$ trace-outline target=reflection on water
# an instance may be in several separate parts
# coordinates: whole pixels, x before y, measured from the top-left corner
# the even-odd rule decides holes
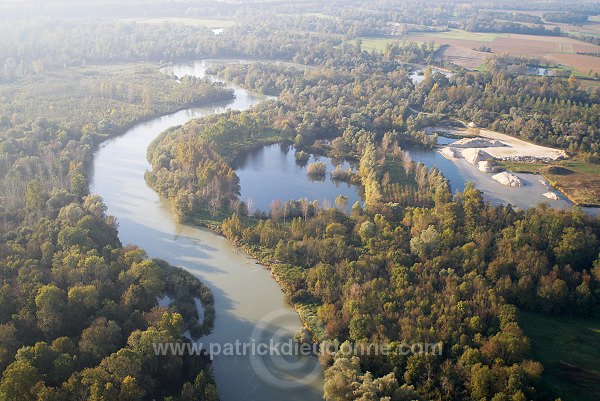
[[[236,161],[234,167],[241,183],[241,199],[245,201],[252,199],[256,208],[264,211],[268,211],[273,200],[298,200],[305,197],[310,200],[317,200],[322,204],[334,205],[336,197],[340,195],[348,197],[348,205],[352,206],[356,201],[360,201],[359,190],[356,186],[343,182],[336,182],[331,179],[329,173],[335,169],[334,161],[328,157],[311,156],[307,163],[300,163],[295,160],[295,151],[293,147],[278,144],[274,144],[254,149],[241,155]],[[307,175],[306,165],[315,161],[324,162],[327,167],[328,175],[322,181],[310,179]],[[335,165],[339,163],[344,171],[351,166],[346,162],[335,161]]]
[[[117,217],[119,225],[119,237],[124,244],[136,244],[146,250],[151,257],[157,257],[189,270],[209,286],[214,293],[217,315],[213,335],[200,339],[205,343],[248,342],[257,323],[276,312],[287,317],[284,321],[271,322],[271,326],[282,336],[291,336],[301,326],[297,313],[285,303],[281,289],[268,272],[245,254],[239,251],[226,240],[210,231],[176,223],[167,202],[145,185],[144,172],[150,168],[146,158],[146,149],[154,138],[169,127],[183,124],[193,118],[224,112],[228,108],[243,110],[264,99],[236,87],[236,97],[233,101],[206,107],[188,109],[138,125],[122,136],[105,143],[95,155],[90,189],[104,198],[110,214]],[[297,389],[285,389],[269,384],[253,369],[249,357],[220,356],[215,358],[214,369],[220,398],[224,401],[265,400],[322,400],[322,374],[320,367],[314,380]],[[289,380],[296,381],[314,373],[316,357],[294,366],[294,370],[283,372]],[[178,76],[185,74],[203,76],[206,63],[194,63],[175,67],[171,70]]]

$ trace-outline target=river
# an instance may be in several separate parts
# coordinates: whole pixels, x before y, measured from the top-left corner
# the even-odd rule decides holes
[[[211,288],[215,297],[216,319],[213,333],[201,339],[204,345],[213,344],[213,350],[238,342],[245,344],[259,343],[266,339],[276,338],[279,343],[286,343],[301,325],[298,315],[285,301],[282,291],[269,272],[244,253],[236,249],[229,241],[209,230],[176,223],[168,203],[145,184],[144,172],[150,168],[145,152],[153,139],[167,128],[183,124],[192,119],[223,112],[229,109],[244,110],[265,99],[236,86],[227,85],[235,90],[236,98],[232,101],[209,106],[184,110],[137,125],[121,136],[105,142],[95,154],[91,182],[91,192],[101,195],[108,208],[108,213],[116,217],[119,224],[119,237],[123,244],[135,244],[147,251],[150,257],[160,258],[190,271]],[[214,368],[219,395],[222,401],[241,401],[322,400],[323,372],[315,357],[295,358],[215,355]],[[189,75],[203,77],[208,62],[173,66],[171,72],[178,76]]]

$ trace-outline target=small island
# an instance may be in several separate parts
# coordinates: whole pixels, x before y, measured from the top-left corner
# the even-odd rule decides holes
[[[322,162],[316,162],[309,164],[307,167],[307,174],[310,178],[317,179],[321,179],[325,178],[327,171],[326,164]]]

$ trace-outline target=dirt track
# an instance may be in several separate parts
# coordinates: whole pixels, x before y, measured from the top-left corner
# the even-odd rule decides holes
[[[482,149],[493,157],[499,159],[507,159],[528,158],[544,160],[547,159],[555,160],[567,158],[566,153],[562,150],[534,144],[511,136],[506,134],[484,129],[479,129],[477,135],[472,135],[465,129],[452,129],[444,128],[440,130],[457,135],[476,136],[500,141],[504,146],[479,148],[471,148],[474,149]]]

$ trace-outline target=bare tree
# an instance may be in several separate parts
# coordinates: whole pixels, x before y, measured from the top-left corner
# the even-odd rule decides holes
[[[310,204],[307,198],[306,197],[301,199],[301,209],[304,217],[304,221],[306,221],[310,208]]]
[[[282,211],[282,204],[281,200],[273,200],[271,204],[270,212],[271,214],[271,218],[277,221],[280,217],[281,219]]]
[[[220,201],[219,197],[215,196],[213,197],[211,197],[209,201],[209,205],[212,218],[213,216],[214,218],[217,214],[220,207]]]
[[[241,200],[239,198],[235,197],[231,202],[231,207],[234,212],[239,215],[241,214],[242,204]]]
[[[252,198],[248,198],[248,199],[246,202],[248,213],[249,216],[252,216],[254,212],[253,210],[254,208],[254,201]]]
[[[407,152],[403,151],[402,154],[402,162],[404,170],[405,170],[406,174],[410,174],[410,172],[412,168],[412,161],[410,157]]]

